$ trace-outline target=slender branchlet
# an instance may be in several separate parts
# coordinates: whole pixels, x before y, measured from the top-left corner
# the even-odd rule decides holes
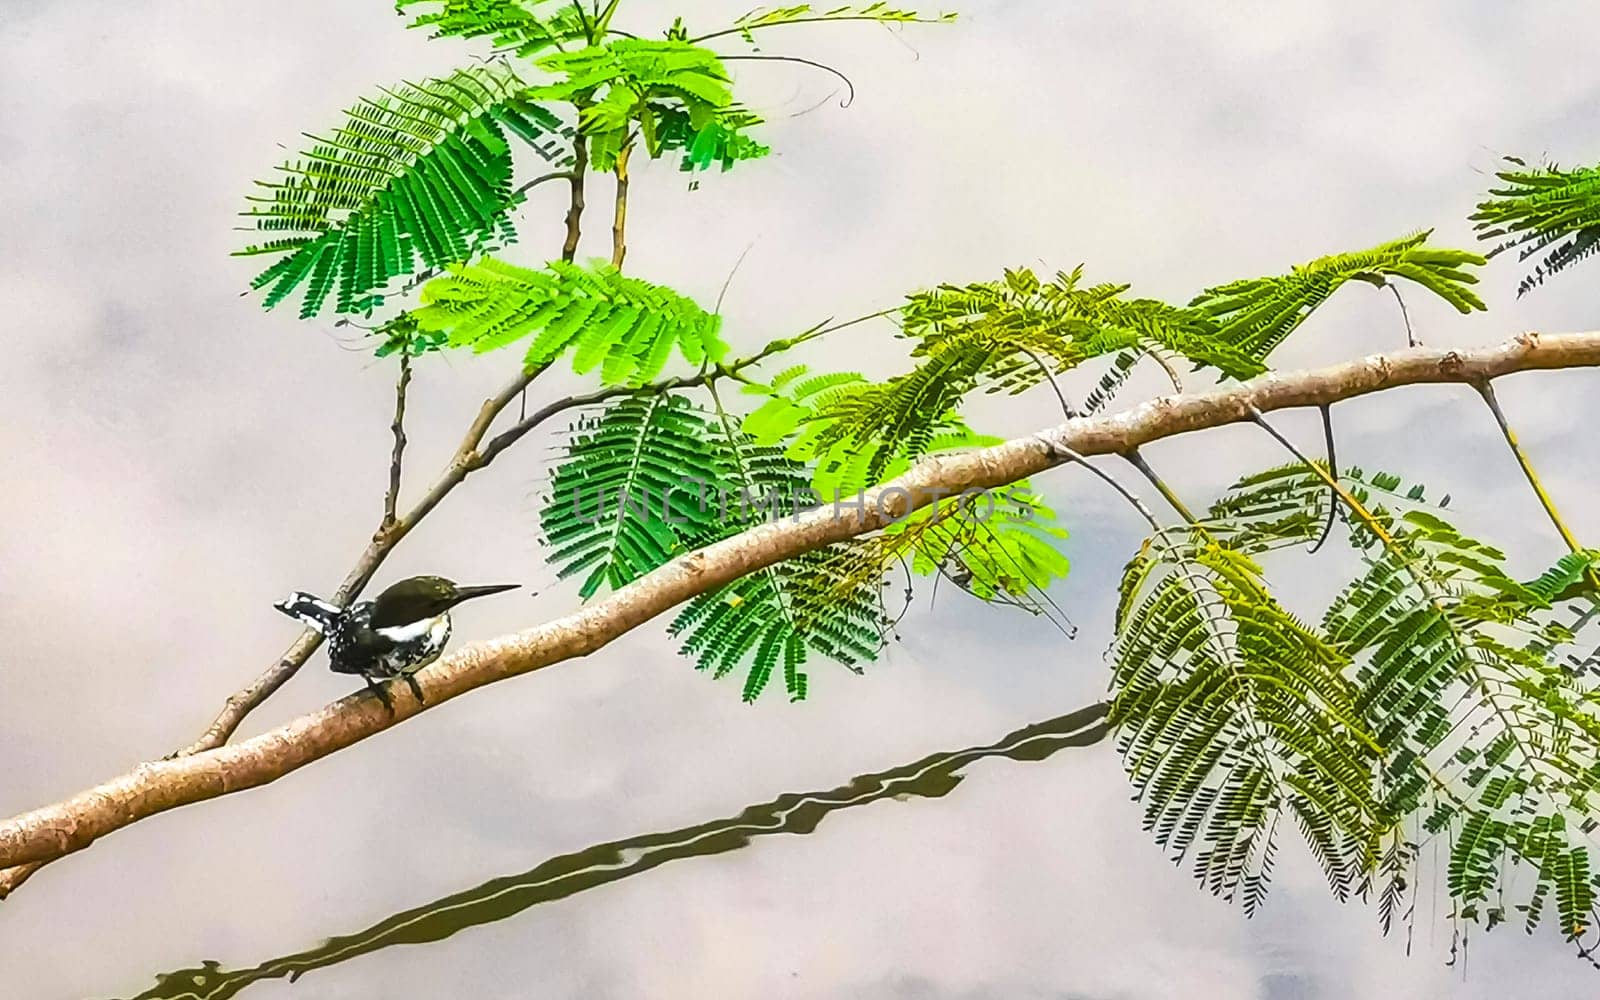
[[[782,55],[721,55],[717,57],[722,61],[771,61],[795,63],[823,70],[842,81],[847,89],[846,95],[840,102],[840,107],[849,107],[855,97],[855,86],[847,75],[835,67],[816,61],[796,56]]]
[[[1064,415],[1068,420],[1077,418],[1081,415],[1069,402],[1049,366],[1034,351],[1019,345],[1017,349],[1031,359],[1041,372],[1052,388]]]
[[[616,179],[615,197],[612,232],[612,265],[620,270],[626,254],[626,227],[629,189],[629,161],[632,149],[632,145],[624,145],[617,155],[613,171]]]
[[[588,165],[588,150],[586,138],[580,130],[574,138],[574,161],[571,173],[569,207],[565,219],[566,235],[562,250],[562,261],[571,262],[575,259],[581,235],[581,218],[585,208],[585,182]],[[578,106],[581,117],[582,106]]]
[[[407,442],[404,426],[408,387],[412,377],[411,356],[409,346],[403,346],[400,352],[400,373],[396,386],[396,401],[394,415],[391,425],[393,444],[389,474],[389,485],[385,495],[383,517],[379,531],[387,531],[396,522],[396,511],[401,483],[404,452]]]

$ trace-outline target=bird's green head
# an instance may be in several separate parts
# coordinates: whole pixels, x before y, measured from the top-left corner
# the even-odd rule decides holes
[[[445,578],[436,576],[416,576],[394,583],[374,600],[370,625],[375,628],[399,626],[432,618],[469,599],[516,589],[517,585],[460,586]]]

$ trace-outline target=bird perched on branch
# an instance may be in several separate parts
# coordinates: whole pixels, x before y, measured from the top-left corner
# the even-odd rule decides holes
[[[469,599],[512,590],[519,585],[458,586],[450,580],[435,576],[416,576],[395,583],[371,601],[360,602],[346,609],[299,591],[273,606],[322,633],[328,638],[331,670],[363,677],[385,706],[392,711],[393,705],[381,680],[403,678],[420,703],[425,700],[414,674],[440,657],[452,631],[450,609]]]

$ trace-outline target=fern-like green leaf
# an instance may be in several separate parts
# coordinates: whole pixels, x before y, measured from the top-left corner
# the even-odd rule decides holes
[[[1443,299],[1463,314],[1486,307],[1470,286],[1479,280],[1466,267],[1484,264],[1485,258],[1472,252],[1427,246],[1430,229],[1364,251],[1326,256],[1292,268],[1289,274],[1236,281],[1206,290],[1190,304],[1216,323],[1215,342],[1261,362],[1315,310],[1346,282],[1357,279],[1381,287],[1391,278],[1406,278]]]
[[[615,268],[602,262],[587,266],[553,260],[542,270],[531,270],[486,257],[474,264],[453,266],[448,274],[430,281],[422,290],[423,307],[412,312],[421,329],[445,331],[453,346],[469,346],[480,352],[497,349],[532,335],[524,361],[530,367],[548,364],[570,348],[575,370],[581,374],[598,368],[605,384],[642,384],[658,377],[675,349],[690,365],[719,362],[728,350],[720,335],[720,318],[670,289],[620,274]]]
[[[951,23],[958,17],[954,12],[929,15],[912,10],[895,8],[884,1],[858,5],[847,5],[820,9],[811,4],[801,4],[757,9],[738,18],[732,28],[702,36],[694,41],[703,41],[724,35],[737,34],[752,46],[756,45],[754,32],[775,27],[797,24],[851,21],[866,21],[886,24],[903,23]]]
[[[282,255],[281,259],[252,279],[252,289],[267,288],[264,305],[270,309],[304,285],[301,317],[315,316],[335,292],[338,313],[364,313],[381,304],[390,283],[423,267],[440,268],[516,238],[509,213],[522,197],[512,186],[513,163],[506,129],[531,140],[546,157],[560,158],[553,146],[538,144],[563,126],[555,115],[519,97],[525,87],[508,67],[492,63],[419,84],[403,84],[351,107],[342,126],[281,167],[279,180],[257,183],[264,191],[244,214],[254,230],[270,237],[237,252],[241,255]]]
[[[1493,189],[1471,217],[1480,239],[1501,241],[1489,252],[1491,256],[1516,248],[1522,260],[1541,257],[1533,271],[1519,282],[1519,296],[1542,284],[1546,278],[1563,271],[1600,251],[1600,166],[1564,169],[1554,164],[1530,169],[1523,160],[1507,157],[1510,167],[1497,173],[1501,186]]]
[[[882,644],[883,615],[880,596],[882,576],[864,550],[846,545],[835,545],[785,561],[693,599],[673,621],[668,632],[683,639],[681,652],[696,659],[698,667],[720,677],[748,664],[743,696],[748,702],[758,697],[780,669],[791,700],[805,698],[809,680],[803,669],[811,653],[820,654],[852,668],[875,658]],[[718,532],[702,540],[708,542],[816,504],[809,471],[774,448],[758,446],[726,421],[721,441],[724,462],[719,491]]]
[[[1269,593],[1258,565],[1205,530],[1164,530],[1147,541],[1125,571],[1117,617],[1113,716],[1121,725],[1118,742],[1130,777],[1145,806],[1146,825],[1178,861],[1192,854],[1196,877],[1211,891],[1253,909],[1265,895],[1278,827],[1287,819],[1303,827],[1335,890],[1345,893],[1366,867],[1367,844],[1386,822],[1369,780],[1376,748],[1356,714],[1356,689],[1343,674],[1345,654],[1283,608]]]
[[[490,38],[497,48],[514,48],[518,57],[531,58],[568,42],[586,38],[587,30],[582,10],[566,0],[396,0],[396,11],[404,14],[409,8],[426,6],[430,9],[418,14],[407,27],[431,29],[432,37]]]
[[[670,560],[692,541],[715,533],[716,505],[708,502],[721,476],[713,426],[683,398],[667,393],[621,399],[595,417],[586,417],[573,426],[564,456],[553,472],[549,492],[540,511],[541,527],[551,550],[548,558],[562,577],[587,573],[579,594],[586,600],[604,586],[616,589]]]
[[[1399,517],[1386,547],[1330,607],[1323,626],[1329,639],[1356,660],[1360,713],[1391,753],[1386,806],[1398,815],[1427,813],[1426,833],[1453,832],[1448,887],[1459,905],[1471,912],[1510,893],[1505,866],[1519,860],[1534,869],[1535,885],[1526,907],[1530,928],[1552,887],[1561,922],[1570,938],[1587,927],[1594,898],[1588,872],[1588,846],[1570,841],[1566,829],[1594,829],[1593,797],[1600,783],[1600,721],[1593,687],[1563,665],[1555,653],[1573,634],[1553,619],[1564,592],[1596,561],[1594,553],[1571,554],[1533,581],[1521,582],[1506,573],[1501,551],[1465,535],[1436,513],[1414,510]]]

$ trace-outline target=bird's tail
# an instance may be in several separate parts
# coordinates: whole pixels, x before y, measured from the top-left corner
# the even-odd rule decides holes
[[[338,607],[304,592],[294,592],[285,599],[274,604],[274,607],[285,614],[297,619],[325,635],[344,612]]]

